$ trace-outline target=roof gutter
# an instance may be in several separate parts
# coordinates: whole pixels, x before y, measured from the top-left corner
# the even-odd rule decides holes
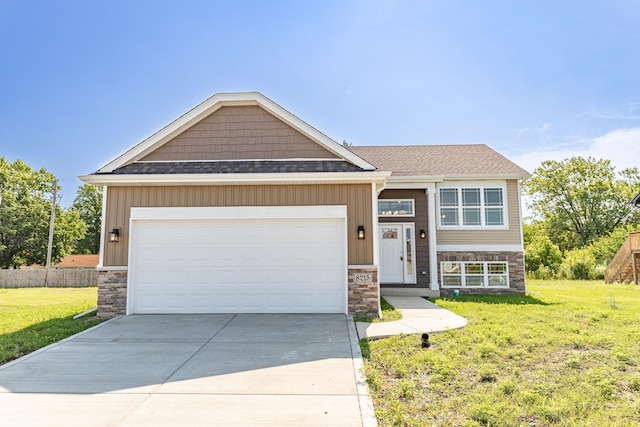
[[[210,174],[134,174],[136,175],[93,174],[78,177],[83,181],[91,184],[105,186],[152,185],[221,185],[280,184],[345,183],[383,183],[390,176],[391,172],[378,171],[364,172],[326,172],[304,173],[274,173]]]

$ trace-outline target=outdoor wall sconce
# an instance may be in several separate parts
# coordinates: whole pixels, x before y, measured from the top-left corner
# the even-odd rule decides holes
[[[113,229],[109,234],[109,243],[115,243],[119,242],[119,235],[120,237],[119,229]]]
[[[364,240],[365,238],[365,230],[363,225],[359,225],[357,228],[357,236],[358,240]]]
[[[426,231],[423,229],[421,229],[419,233],[420,240],[421,239],[425,239],[426,237]]]

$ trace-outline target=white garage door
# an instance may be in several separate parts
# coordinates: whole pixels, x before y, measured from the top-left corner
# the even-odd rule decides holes
[[[155,220],[133,221],[132,226],[129,291],[129,313],[346,313],[346,252],[344,219],[306,219],[239,219]]]

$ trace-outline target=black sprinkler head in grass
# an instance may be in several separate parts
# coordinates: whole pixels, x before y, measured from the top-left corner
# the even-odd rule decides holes
[[[422,348],[429,348],[431,344],[430,345],[429,338],[429,334],[425,333],[423,333],[421,337],[421,344]]]

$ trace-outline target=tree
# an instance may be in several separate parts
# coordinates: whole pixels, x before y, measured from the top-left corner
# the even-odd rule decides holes
[[[85,237],[78,241],[75,249],[76,253],[97,254],[100,249],[101,218],[102,212],[102,197],[101,188],[90,184],[85,184],[78,188],[77,194],[71,207],[71,211],[78,213],[80,220],[86,224],[86,232]]]
[[[637,168],[626,169],[617,174],[609,160],[598,160],[591,158],[574,157],[561,161],[546,161],[534,171],[533,177],[524,182],[523,187],[531,197],[531,207],[536,219],[544,223],[549,237],[563,252],[588,245],[600,237],[609,235],[616,228],[630,224],[640,224],[640,213],[632,209],[628,201],[637,193],[640,180],[640,174]]]
[[[539,236],[525,247],[525,268],[527,273],[533,273],[539,270],[541,266],[548,268],[551,274],[555,274],[555,273],[562,262],[562,254],[557,246],[546,236]]]
[[[35,170],[20,160],[10,163],[3,156],[0,160],[0,268],[8,268],[31,264],[45,264],[46,260],[53,187],[56,182],[55,176],[44,169]],[[62,208],[56,207],[57,216],[54,225],[54,242],[51,259],[58,260],[67,254],[78,239],[84,236],[85,226],[75,214],[67,214]]]

